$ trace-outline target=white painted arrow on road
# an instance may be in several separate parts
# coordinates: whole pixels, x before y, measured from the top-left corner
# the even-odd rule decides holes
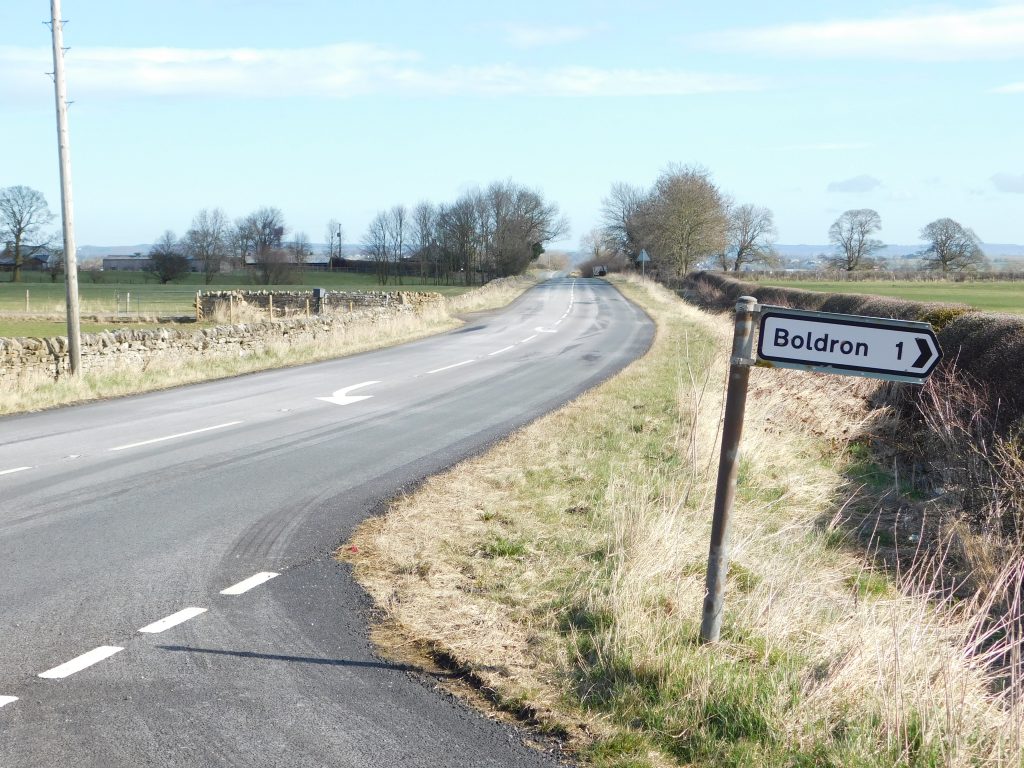
[[[339,405],[346,405],[374,397],[369,395],[348,395],[350,391],[382,382],[378,381],[368,381],[362,383],[336,390],[330,397],[319,397],[315,399]]]

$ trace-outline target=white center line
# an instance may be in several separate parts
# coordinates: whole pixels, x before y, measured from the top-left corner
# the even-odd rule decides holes
[[[0,696],[0,708],[17,701],[19,697],[7,696]]]
[[[121,647],[109,646],[101,646],[59,666],[39,674],[38,677],[49,679],[59,679],[68,677],[125,649]]]
[[[32,469],[33,467],[28,466],[19,467],[0,471],[0,475],[4,475],[11,474]]]
[[[524,343],[532,340],[536,338],[537,338],[537,333],[526,338],[522,339],[520,343]]]
[[[168,629],[206,612],[207,608],[189,607],[150,624],[138,630],[141,633],[160,633]]]
[[[171,435],[116,447],[108,449],[110,451],[119,451],[147,445],[210,431],[228,427],[243,423],[242,421],[234,421],[209,427]]]
[[[510,345],[508,346],[493,352],[492,352],[487,356],[492,356],[497,355],[510,350],[513,349],[515,345]]]
[[[223,595],[240,595],[249,590],[266,582],[280,574],[272,572],[261,572],[219,592]]]
[[[467,360],[462,362],[440,368],[429,371],[426,373],[431,374],[444,371],[469,364],[475,361],[473,360]]]

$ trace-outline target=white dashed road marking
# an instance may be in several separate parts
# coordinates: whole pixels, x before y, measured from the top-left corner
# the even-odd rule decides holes
[[[272,572],[260,572],[220,592],[223,595],[240,595],[249,590],[266,582],[280,574]]]
[[[39,674],[38,677],[49,679],[60,679],[65,678],[97,663],[123,650],[123,647],[109,646],[101,646],[59,666]]]
[[[535,334],[521,340],[520,344],[521,343],[523,343],[528,342],[536,338],[537,338],[537,334]]]
[[[108,451],[119,451],[152,444],[165,441],[220,429],[243,423],[242,421],[234,421],[209,427],[176,434],[144,441],[134,443],[112,448]]]
[[[489,356],[494,356],[513,349],[515,345],[510,345],[508,346],[493,352],[489,353],[488,357]]]
[[[19,699],[17,697],[9,696],[0,696],[0,708],[15,702]]]
[[[0,471],[0,475],[6,475],[28,470],[33,468],[28,466],[22,466],[24,467],[19,467]]]
[[[160,633],[168,629],[206,612],[207,608],[189,607],[150,624],[138,630],[141,633]]]
[[[462,362],[440,368],[432,370],[427,372],[429,374],[437,373],[466,365],[475,362],[474,360],[467,360]]]

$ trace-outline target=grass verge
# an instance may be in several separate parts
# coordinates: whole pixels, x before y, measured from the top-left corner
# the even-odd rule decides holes
[[[105,371],[87,372],[76,378],[64,377],[56,380],[43,374],[26,375],[0,393],[0,414],[31,411],[99,399],[135,394],[198,382],[331,359],[403,343],[452,329],[460,324],[456,314],[494,309],[509,303],[538,281],[534,276],[493,281],[481,288],[446,300],[444,307],[414,315],[400,315],[361,324],[335,324],[330,331],[311,341],[294,342],[285,337],[265,345],[257,352],[241,357],[236,353],[206,353],[150,361],[143,364],[127,364]]]
[[[864,402],[872,382],[758,369],[751,379],[722,643],[710,648],[697,643],[724,385],[728,327],[647,282],[622,285],[658,322],[658,335],[648,355],[605,384],[392,504],[386,515],[367,521],[338,556],[348,560],[380,610],[383,652],[406,655],[410,646],[467,672],[493,704],[565,739],[583,761],[596,766],[910,766],[1019,764],[1021,721],[1014,696],[997,691],[995,676],[965,651],[978,623],[969,606],[895,584],[849,547],[832,521],[841,509],[847,464],[858,459],[846,446],[866,430]]]

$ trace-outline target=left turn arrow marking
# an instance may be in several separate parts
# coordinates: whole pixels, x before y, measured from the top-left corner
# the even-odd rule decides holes
[[[349,395],[348,393],[353,390],[379,383],[381,381],[369,381],[339,389],[334,391],[330,397],[319,397],[315,399],[339,405],[347,405],[373,397],[369,395]]]

